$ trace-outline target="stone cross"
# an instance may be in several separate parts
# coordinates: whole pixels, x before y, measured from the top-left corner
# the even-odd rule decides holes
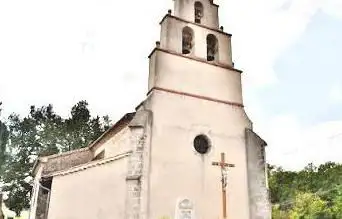
[[[233,164],[225,163],[225,153],[221,153],[221,161],[219,162],[212,162],[212,165],[216,166],[220,166],[222,175],[222,180],[221,178],[222,184],[222,196],[223,214],[223,218],[226,219],[227,217],[226,195],[227,179],[227,167],[235,167],[235,165]]]

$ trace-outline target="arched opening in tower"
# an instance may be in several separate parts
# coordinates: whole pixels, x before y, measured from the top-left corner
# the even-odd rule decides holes
[[[193,46],[193,30],[189,27],[184,27],[182,31],[182,52],[183,54],[187,54],[191,53]]]
[[[210,33],[207,37],[207,61],[212,61],[217,60],[218,50],[218,41],[215,35],[211,34]]]
[[[201,20],[203,16],[203,4],[201,2],[197,1],[196,3],[195,1],[195,23],[199,23],[200,25],[201,21]]]

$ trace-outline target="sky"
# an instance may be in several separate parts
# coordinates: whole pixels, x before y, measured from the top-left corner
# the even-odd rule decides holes
[[[3,118],[14,112],[24,115],[28,114],[30,105],[40,106],[52,103],[58,114],[67,117],[72,106],[80,100],[87,100],[94,115],[108,115],[115,121],[127,112],[131,112],[147,96],[148,56],[159,39],[160,28],[159,22],[169,9],[173,9],[173,0],[124,1],[110,0],[0,0],[0,99],[3,103]],[[220,4],[220,24],[225,27],[225,31],[232,34],[233,59],[237,68],[243,70],[243,83],[244,103],[248,114],[254,124],[254,129],[268,142],[267,153],[268,162],[289,169],[300,169],[310,162],[318,165],[327,161],[342,162],[342,75],[342,67],[338,64],[342,59],[342,0],[216,0],[215,3]]]

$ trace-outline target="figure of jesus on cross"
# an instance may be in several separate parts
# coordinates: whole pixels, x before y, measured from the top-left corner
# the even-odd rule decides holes
[[[221,178],[222,184],[222,196],[223,214],[223,219],[227,219],[227,214],[226,197],[227,179],[227,168],[230,167],[235,167],[235,165],[233,164],[225,163],[225,153],[221,153],[221,161],[219,162],[212,162],[212,165],[216,166],[220,166],[221,168],[222,180]]]

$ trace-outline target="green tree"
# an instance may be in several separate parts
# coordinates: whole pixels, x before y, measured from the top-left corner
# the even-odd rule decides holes
[[[290,218],[295,219],[317,219],[332,218],[326,203],[325,201],[321,200],[319,196],[315,194],[298,192],[295,198],[294,204],[292,209],[290,212]]]
[[[286,171],[281,168],[277,167],[273,172],[272,171],[269,177],[269,184],[271,192],[271,201],[272,203],[276,203],[285,202],[292,199],[295,195],[296,187],[296,183],[295,185],[297,174],[294,172],[290,171]]]
[[[312,164],[308,164],[303,170],[295,172],[296,171],[286,171],[281,168],[272,166],[269,170],[269,182],[271,195],[271,199],[273,206],[273,218],[277,219],[285,217],[293,219],[298,218],[304,219],[307,218],[313,219],[317,218],[322,219],[337,219],[342,218],[339,209],[342,209],[340,192],[342,180],[342,165],[332,162],[328,162],[317,167]],[[287,214],[291,214],[288,217]]]
[[[105,130],[108,126],[109,119],[102,121],[99,117],[91,118],[86,101],[81,101],[71,108],[71,115],[68,119],[63,119],[53,111],[52,105],[50,105],[39,108],[31,106],[28,116],[21,118],[17,115],[13,114],[9,117],[7,122],[10,132],[10,142],[8,146],[10,156],[8,158],[5,164],[4,179],[4,190],[9,192],[9,197],[6,201],[6,205],[18,214],[24,209],[29,208],[29,200],[31,189],[32,176],[30,174],[33,167],[34,163],[38,156],[45,156],[87,146],[92,141],[99,137]]]
[[[10,129],[10,143],[8,147],[10,151],[10,156],[6,163],[6,170],[4,174],[4,181],[5,183],[4,190],[9,192],[9,197],[6,201],[7,205],[18,214],[19,214],[21,210],[29,207],[29,199],[31,188],[30,184],[32,179],[30,172],[36,159],[40,155],[47,155],[59,152],[57,144],[54,144],[54,132],[47,133],[56,122],[53,119],[55,116],[50,106],[36,110],[34,107],[31,107],[30,114],[26,117],[22,119],[17,115],[11,115],[8,120],[8,125]]]
[[[290,215],[289,217],[289,212],[282,210],[279,204],[275,205],[273,205],[272,210],[272,218],[277,219],[289,219]]]
[[[339,185],[335,187],[334,192],[335,192],[334,195],[332,209],[332,211],[336,219],[341,218],[342,218],[342,185]]]
[[[102,134],[104,129],[108,128],[108,124],[104,124],[100,121],[100,117],[91,118],[90,112],[88,109],[88,103],[85,101],[81,101],[71,108],[71,117],[65,120],[64,125],[64,139],[65,141],[63,146],[62,151],[77,149],[89,144],[92,141],[96,139]],[[108,117],[104,117],[105,122],[108,122]]]
[[[9,134],[9,132],[5,123],[0,120],[0,182],[1,184],[4,168],[4,166],[7,156],[6,148],[8,140]],[[0,101],[0,116],[2,111],[1,107],[2,103]],[[1,193],[1,189],[0,187],[0,191]]]

